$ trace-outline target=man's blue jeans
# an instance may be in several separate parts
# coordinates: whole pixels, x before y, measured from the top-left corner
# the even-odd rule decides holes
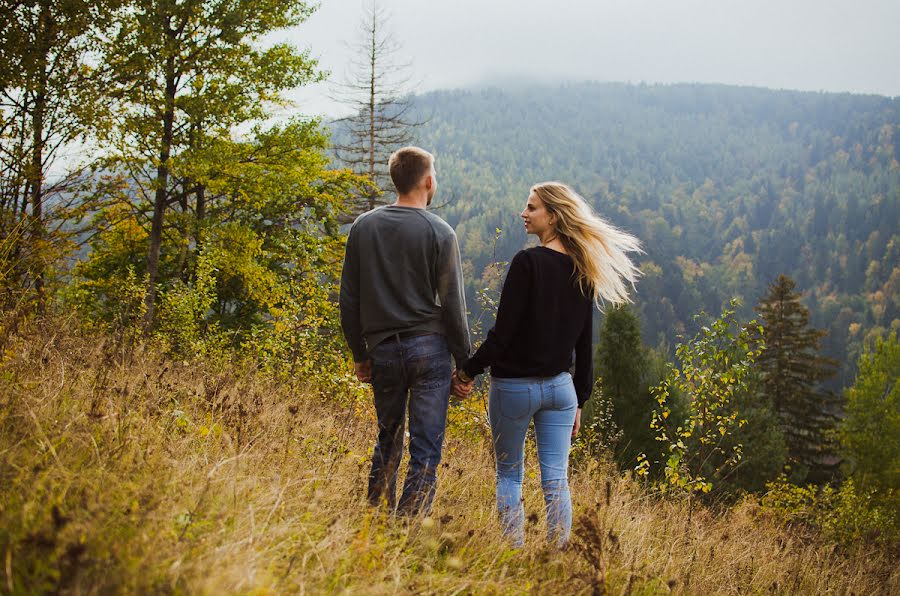
[[[547,517],[549,543],[561,546],[567,542],[571,531],[572,517],[571,497],[567,481],[568,459],[577,407],[577,398],[571,375],[565,372],[552,378],[492,378],[489,402],[489,414],[496,457],[497,477],[497,505],[504,534],[518,547],[524,545],[524,509],[522,499],[522,485],[524,474],[524,447],[526,434],[530,421],[534,419],[537,449]]]
[[[408,408],[410,440],[409,444],[410,462],[398,508],[399,513],[412,515],[430,511],[436,487],[436,472],[440,462],[446,425],[451,381],[451,358],[446,338],[438,333],[405,338],[393,337],[378,344],[370,353],[372,360],[374,399],[378,422],[378,437],[374,451],[368,486],[368,500],[373,505],[386,503],[392,511],[395,506],[398,469],[403,452],[405,418]]]

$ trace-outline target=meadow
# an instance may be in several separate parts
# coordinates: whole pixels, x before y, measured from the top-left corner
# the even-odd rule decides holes
[[[682,498],[661,498],[606,461],[581,457],[573,461],[571,484],[575,510],[573,540],[562,552],[545,546],[539,475],[533,451],[527,458],[526,483],[527,546],[519,551],[507,547],[499,533],[493,507],[493,463],[480,395],[453,407],[432,517],[402,520],[366,506],[364,491],[375,425],[365,386],[337,395],[311,378],[278,377],[250,367],[171,359],[151,345],[121,343],[58,319],[23,323],[3,337],[0,393],[0,591],[11,593],[339,593],[742,594],[746,593],[889,594],[900,591],[900,575],[891,552],[875,546],[840,547],[809,528],[785,525],[750,498],[730,508],[711,509]]]

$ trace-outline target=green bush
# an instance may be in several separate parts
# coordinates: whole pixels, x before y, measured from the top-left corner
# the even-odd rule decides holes
[[[859,488],[852,479],[847,479],[839,487],[810,485],[798,486],[792,484],[783,476],[767,485],[767,492],[762,499],[762,506],[787,523],[804,525],[819,531],[828,539],[846,545],[866,543],[873,541],[888,545],[897,545],[900,540],[900,516],[895,508],[880,503],[873,491]]]
[[[738,399],[748,392],[752,364],[761,351],[761,344],[752,342],[749,326],[742,326],[736,321],[734,312],[738,304],[733,299],[730,310],[726,309],[718,319],[706,326],[691,340],[677,346],[676,351],[681,367],[672,367],[667,377],[653,392],[659,407],[654,412],[650,425],[667,453],[658,461],[651,461],[645,453],[639,456],[635,472],[645,477],[661,470],[662,479],[657,486],[664,492],[685,492],[711,493],[714,483],[727,476],[741,462],[743,445],[732,440],[736,430],[747,423],[737,408]],[[683,395],[687,401],[687,416],[682,418],[677,407],[675,395]]]

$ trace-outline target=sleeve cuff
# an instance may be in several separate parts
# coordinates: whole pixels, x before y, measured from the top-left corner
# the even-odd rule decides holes
[[[473,379],[484,372],[484,367],[478,365],[477,361],[471,358],[470,358],[460,367],[466,375]]]

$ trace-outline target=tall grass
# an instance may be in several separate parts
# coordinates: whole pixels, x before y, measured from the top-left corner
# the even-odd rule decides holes
[[[719,514],[681,501],[656,498],[603,462],[583,462],[572,470],[572,489],[576,519],[573,546],[561,552],[544,547],[542,504],[536,460],[530,453],[526,474],[527,548],[511,550],[499,535],[493,509],[493,478],[490,446],[479,423],[454,423],[448,434],[433,517],[403,522],[366,506],[364,493],[375,424],[370,405],[339,395],[323,395],[313,379],[275,380],[249,368],[221,368],[199,362],[173,361],[145,346],[124,349],[109,340],[68,331],[66,322],[30,323],[5,340],[0,370],[0,591],[89,593],[126,592],[197,593],[643,593],[898,593],[900,580],[890,553],[867,547],[843,551],[806,531],[782,527],[751,501]]]

